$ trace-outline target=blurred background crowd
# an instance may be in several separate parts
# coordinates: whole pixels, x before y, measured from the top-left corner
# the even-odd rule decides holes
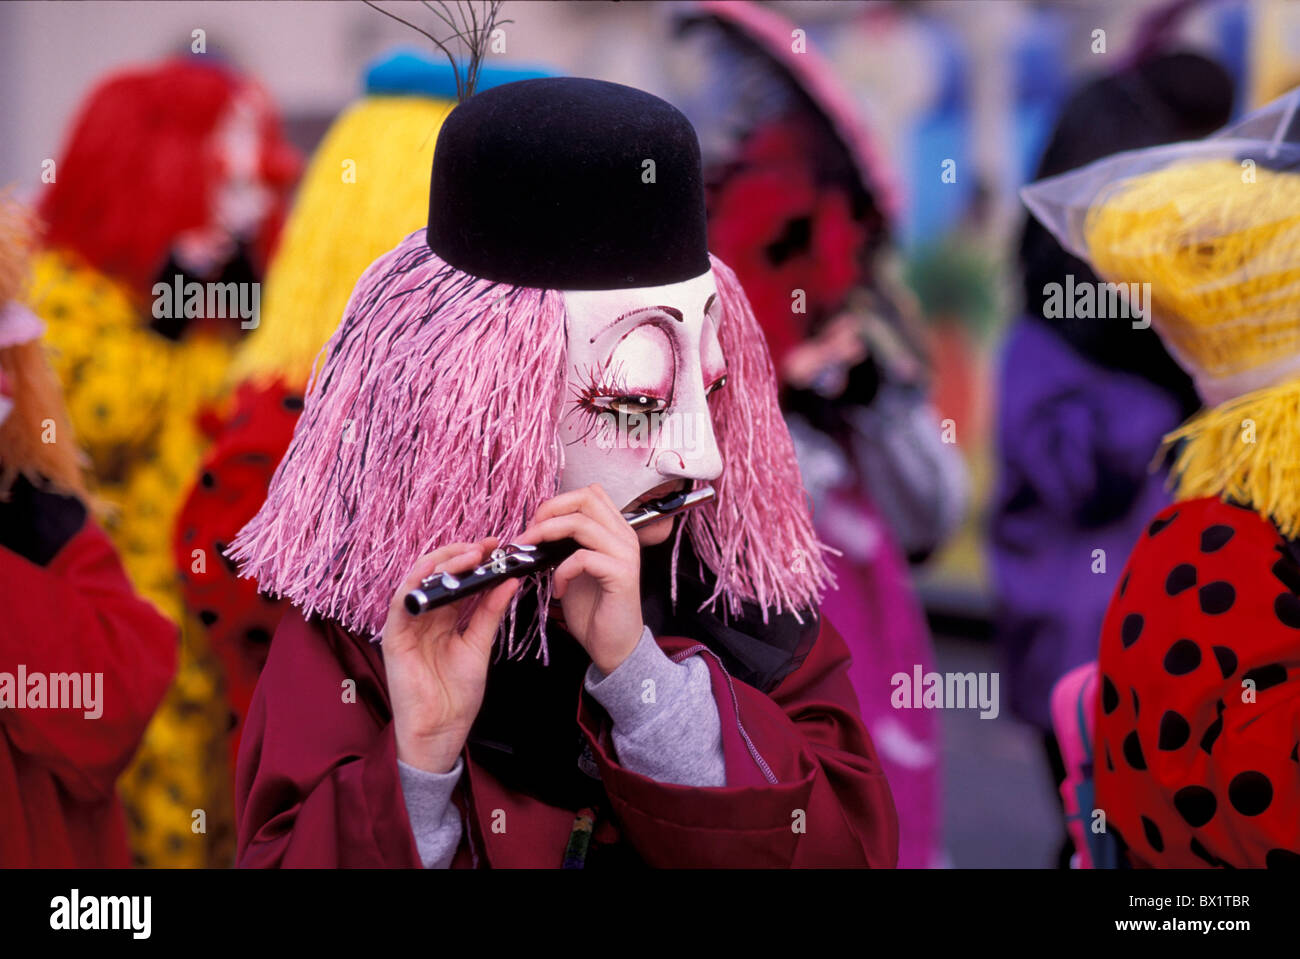
[[[913,0],[833,3],[508,3],[479,87],[532,75],[576,75],[628,83],[676,103],[698,128],[708,177],[711,250],[736,269],[768,338],[820,534],[841,552],[827,614],[855,649],[854,683],[900,807],[902,866],[1053,866],[1069,859],[1056,783],[1062,772],[1048,712],[1052,683],[1095,655],[1102,617],[1131,544],[1167,499],[1161,472],[1148,469],[1163,436],[1199,406],[1191,383],[1151,333],[1092,320],[1042,317],[1045,286],[1092,274],[1027,217],[1018,188],[1118,151],[1204,136],[1300,82],[1300,6],[1276,0]],[[105,524],[137,590],[183,630],[179,671],[121,784],[136,861],[153,865],[219,865],[230,860],[229,758],[281,608],[236,579],[220,552],[256,508],[295,424],[311,365],[365,265],[425,221],[429,163],[438,126],[456,101],[453,75],[416,33],[361,3],[17,3],[0,4],[0,180],[40,216],[41,248],[32,263],[29,300],[41,319]],[[896,710],[888,677],[914,669],[1000,674],[1002,710],[991,720],[972,710]],[[263,283],[258,327],[149,312],[154,283],[176,278]],[[209,810],[208,830],[196,839],[190,811]],[[418,22],[417,5],[383,5]]]

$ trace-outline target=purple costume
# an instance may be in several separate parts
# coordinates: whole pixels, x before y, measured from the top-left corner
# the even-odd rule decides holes
[[[997,427],[999,478],[990,531],[992,569],[998,608],[999,639],[1008,673],[1005,684],[1013,712],[1044,730],[1050,730],[1049,699],[1052,685],[1067,671],[1096,657],[1102,620],[1126,558],[1148,519],[1170,502],[1164,490],[1165,471],[1148,469],[1166,432],[1175,428],[1182,418],[1178,401],[1166,390],[1134,374],[1109,369],[1087,359],[1041,321],[1024,316],[1012,326],[1003,347]]]

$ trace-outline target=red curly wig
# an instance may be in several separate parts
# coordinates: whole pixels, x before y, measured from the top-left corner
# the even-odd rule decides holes
[[[147,298],[154,277],[166,259],[173,240],[180,232],[211,223],[213,197],[226,172],[212,137],[235,98],[251,94],[261,106],[261,174],[277,198],[252,248],[259,269],[269,257],[299,165],[298,155],[284,137],[278,117],[260,88],[221,63],[198,58],[175,58],[156,65],[124,70],[101,82],[86,99],[65,142],[54,182],[48,186],[39,206],[46,245],[76,252],[93,267],[125,282],[139,295]]]

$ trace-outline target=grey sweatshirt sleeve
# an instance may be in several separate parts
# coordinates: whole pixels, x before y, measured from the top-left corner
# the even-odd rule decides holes
[[[460,842],[462,830],[459,810],[450,799],[463,770],[463,759],[458,757],[452,769],[444,774],[431,773],[409,765],[398,759],[398,765],[404,799],[411,827],[424,868],[449,869]]]
[[[612,737],[619,762],[627,769],[660,782],[699,787],[722,787],[726,781],[719,712],[714,698],[708,665],[697,655],[675,664],[660,648],[647,626],[634,652],[607,677],[593,663],[587,670],[584,687],[606,710],[613,721]]]

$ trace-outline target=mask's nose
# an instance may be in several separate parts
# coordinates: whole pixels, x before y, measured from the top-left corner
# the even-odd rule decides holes
[[[665,477],[709,481],[717,479],[723,473],[723,461],[717,443],[709,410],[701,395],[701,405],[695,409],[681,410],[671,415],[663,425],[665,441],[655,461],[655,470]]]

